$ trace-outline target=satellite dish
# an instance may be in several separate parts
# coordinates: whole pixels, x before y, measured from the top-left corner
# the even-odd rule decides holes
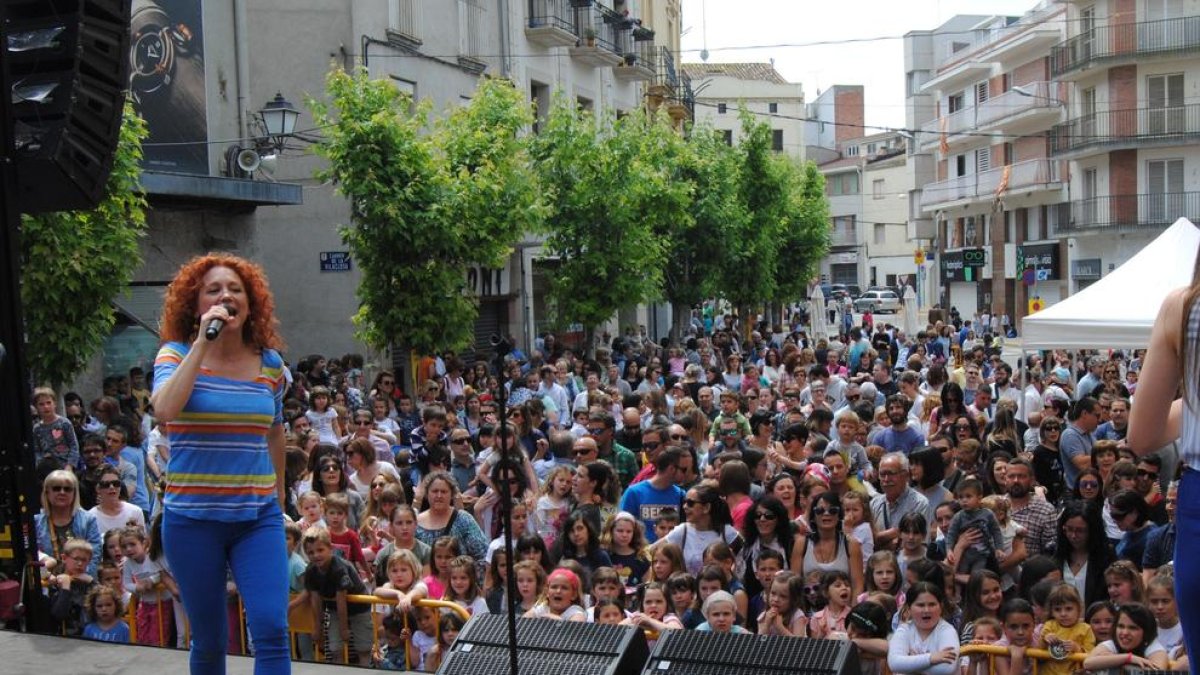
[[[262,162],[262,158],[256,150],[251,148],[246,148],[237,152],[236,157],[236,164],[239,169],[247,174],[251,174],[259,169]]]

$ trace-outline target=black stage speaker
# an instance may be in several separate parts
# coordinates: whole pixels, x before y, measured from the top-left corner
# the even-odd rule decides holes
[[[18,210],[27,213],[91,208],[102,198],[112,165],[121,126],[125,94],[129,81],[129,33],[131,0],[4,0],[0,5],[0,18],[3,28],[3,64],[11,95],[10,121],[13,146],[2,153],[16,161]]]
[[[643,630],[632,627],[526,618],[517,618],[518,668],[523,675],[637,675],[646,661],[648,649]],[[448,655],[437,671],[438,675],[508,675],[509,662],[507,616],[497,614],[475,614],[460,632]]]
[[[861,674],[857,646],[848,641],[740,634],[701,632],[690,630],[667,630],[662,632],[641,675],[779,675],[803,672],[818,675],[857,675]]]

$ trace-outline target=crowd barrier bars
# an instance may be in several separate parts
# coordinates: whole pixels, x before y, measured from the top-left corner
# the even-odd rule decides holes
[[[1082,670],[1082,664],[1088,655],[1084,653],[1075,653],[1067,655],[1064,659],[1055,659],[1046,649],[1027,648],[1024,655],[1032,661],[1032,675],[1038,675],[1040,664],[1045,661],[1061,661],[1076,664],[1075,670]],[[995,657],[1000,656],[1009,656],[1009,648],[1005,646],[977,644],[968,644],[960,647],[960,656],[988,655],[988,674],[993,675],[995,672]]]
[[[289,613],[289,632],[292,636],[292,650],[294,658],[299,658],[299,646],[296,637],[313,633],[320,618],[313,615],[309,604],[303,604]],[[379,630],[381,623],[381,616],[375,609],[375,605],[396,605],[398,600],[391,598],[383,598],[371,595],[347,595],[347,604],[365,604],[369,606],[373,625],[371,652],[374,656],[379,653]],[[454,602],[440,600],[422,599],[415,602],[413,606],[434,608],[452,611],[466,621],[470,616],[467,610]],[[323,660],[323,645],[313,644],[314,660],[319,662]],[[411,670],[412,657],[408,641],[405,645],[405,669]],[[343,645],[343,658],[346,663],[350,663],[349,645]],[[409,629],[407,616],[402,616],[404,629]],[[439,638],[440,624],[435,629],[435,639]]]

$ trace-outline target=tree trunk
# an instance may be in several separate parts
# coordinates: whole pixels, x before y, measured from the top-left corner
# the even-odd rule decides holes
[[[690,324],[690,318],[691,306],[680,303],[672,303],[672,321],[670,333],[670,342],[671,346],[680,346],[684,329]]]

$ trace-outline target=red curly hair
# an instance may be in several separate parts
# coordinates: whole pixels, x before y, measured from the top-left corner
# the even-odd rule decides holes
[[[243,341],[260,349],[282,349],[284,344],[277,331],[278,323],[274,316],[274,300],[263,271],[257,264],[231,254],[215,253],[195,257],[182,267],[168,287],[164,301],[164,308],[160,321],[161,340],[191,343],[199,332],[197,302],[204,276],[214,267],[222,266],[231,269],[241,278],[247,293],[250,309],[250,320],[243,325]]]

